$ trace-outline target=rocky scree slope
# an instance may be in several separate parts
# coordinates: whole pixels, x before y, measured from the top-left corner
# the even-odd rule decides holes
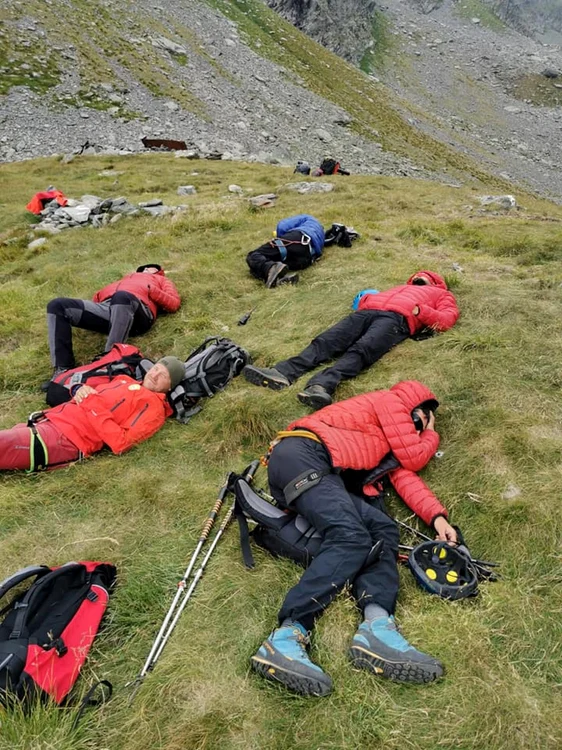
[[[387,0],[377,7],[373,41],[375,55],[361,57],[361,64],[395,93],[397,102],[409,102],[402,114],[417,128],[482,164],[490,172],[559,200],[562,195],[562,177],[558,167],[562,158],[562,50],[560,46],[541,43],[527,36],[562,11],[562,1],[490,0]],[[305,4],[297,0],[269,0],[271,5],[282,5],[284,13],[312,33],[315,28],[325,29],[332,14],[332,3],[313,0]],[[366,0],[350,0],[346,7],[357,6],[356,29],[363,27],[372,5]],[[344,54],[357,58],[364,48],[353,46]],[[524,35],[503,23],[500,16],[522,29]],[[351,14],[347,24],[353,25]],[[357,33],[357,43],[363,38]]]
[[[299,157],[316,164],[329,153],[340,155],[352,172],[431,176],[435,170],[419,168],[404,152],[400,156],[381,146],[375,121],[382,108],[376,103],[377,90],[374,84],[310,41],[257,0],[195,2],[186,0],[73,0],[5,0],[0,31],[0,159],[13,160],[72,151],[88,144],[85,154],[96,150],[139,151],[142,136],[184,140],[202,154],[219,151],[224,157],[275,163],[292,163]],[[359,127],[352,122],[358,112],[346,112],[349,102],[334,89],[338,86],[370,108]],[[402,128],[405,153],[413,128],[390,109],[392,138]],[[283,46],[292,44],[295,54],[289,54]],[[432,147],[424,147],[432,161]]]

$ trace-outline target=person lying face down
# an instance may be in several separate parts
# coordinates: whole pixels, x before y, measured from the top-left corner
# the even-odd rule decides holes
[[[184,374],[184,365],[177,357],[167,356],[158,361],[145,375],[142,384],[125,375],[116,377],[111,382],[94,388],[85,384],[79,387],[71,401],[31,416],[27,425],[22,423],[0,432],[0,470],[35,470],[60,467],[100,451],[106,446],[115,454],[119,454],[150,437],[160,429],[172,411],[166,395],[179,384]]]
[[[354,305],[355,312],[347,316],[330,328],[318,334],[306,348],[298,354],[269,367],[245,366],[243,376],[253,384],[279,390],[289,386],[304,374],[331,360],[335,360],[331,365],[313,376],[298,395],[299,401],[312,409],[318,409],[331,404],[338,384],[343,380],[353,378],[376,362],[398,344],[425,331],[436,332],[446,331],[455,324],[459,316],[459,310],[454,296],[448,289],[445,280],[435,272],[422,270],[415,273],[403,284],[379,293],[375,290],[365,290],[357,295]]]
[[[396,522],[386,513],[380,482],[386,476],[408,508],[435,530],[438,539],[456,543],[456,532],[447,519],[447,511],[417,473],[431,460],[439,445],[434,413],[438,403],[432,392],[419,381],[402,381],[388,390],[376,391],[342,401],[291,423],[274,441],[268,464],[269,490],[279,506],[303,515],[322,537],[320,549],[298,582],[287,594],[278,615],[278,625],[252,658],[252,666],[265,678],[274,680],[303,695],[327,695],[332,689],[332,679],[307,656],[308,631],[348,582],[363,619],[351,643],[349,655],[353,666],[396,681],[417,683],[433,681],[444,674],[439,660],[416,649],[396,629],[394,614],[399,584],[397,565],[399,535]],[[382,541],[382,553],[377,556],[371,554]]]

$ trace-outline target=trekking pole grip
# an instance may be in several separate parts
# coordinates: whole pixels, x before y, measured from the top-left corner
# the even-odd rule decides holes
[[[207,539],[211,529],[221,509],[225,497],[228,491],[228,482],[225,482],[220,492],[217,500],[204,523],[199,541],[199,542],[203,542]]]

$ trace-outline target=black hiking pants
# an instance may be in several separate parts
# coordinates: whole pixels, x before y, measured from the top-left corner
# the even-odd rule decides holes
[[[273,242],[266,243],[247,255],[246,260],[252,275],[256,278],[265,282],[270,269],[274,263],[283,262],[293,271],[305,269],[312,264],[312,257],[310,253],[310,246],[301,244],[302,234],[298,229],[284,234],[281,239],[285,242],[287,257],[283,260],[280,249]]]
[[[373,364],[394,347],[410,336],[410,332],[406,319],[398,313],[373,310],[362,310],[351,314],[315,338],[299,355],[275,364],[275,368],[286,376],[292,382],[324,362],[337,358],[336,362],[308,380],[307,386],[317,384],[322,386],[332,395],[335,391],[337,386],[342,380],[356,377],[360,372]]]
[[[399,535],[396,523],[381,509],[348,492],[341,477],[333,472],[321,478],[320,483],[301,494],[290,507],[305,517],[322,534],[323,540],[319,551],[296,585],[289,591],[279,613],[279,623],[288,618],[299,622],[308,630],[346,584],[351,582],[353,595],[361,611],[370,603],[376,603],[390,613],[394,612],[399,584],[397,562]],[[287,507],[283,492],[283,487],[307,470],[330,471],[331,465],[329,454],[323,445],[306,438],[289,437],[284,439],[274,447],[268,466],[268,477],[272,495],[282,507]],[[381,539],[385,542],[382,554],[378,560],[364,567],[365,562],[374,544]]]
[[[149,330],[153,322],[153,317],[149,308],[130,292],[118,291],[109,299],[99,304],[88,300],[68,298],[57,298],[50,301],[47,306],[48,337],[52,366],[70,368],[75,365],[72,343],[72,326],[108,335],[105,347],[106,352],[110,350],[114,343],[125,343],[129,335],[139,335]]]

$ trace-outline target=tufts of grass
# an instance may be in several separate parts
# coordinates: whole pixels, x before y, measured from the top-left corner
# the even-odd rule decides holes
[[[479,18],[482,26],[486,27],[492,30],[500,33],[506,29],[505,23],[496,15],[490,5],[482,0],[461,0],[455,3],[455,10],[459,16],[466,19]]]
[[[559,80],[546,79],[543,75],[531,73],[520,76],[513,81],[508,88],[509,92],[516,98],[539,106],[554,107],[558,107],[562,105],[562,90],[556,87],[560,84]]]

